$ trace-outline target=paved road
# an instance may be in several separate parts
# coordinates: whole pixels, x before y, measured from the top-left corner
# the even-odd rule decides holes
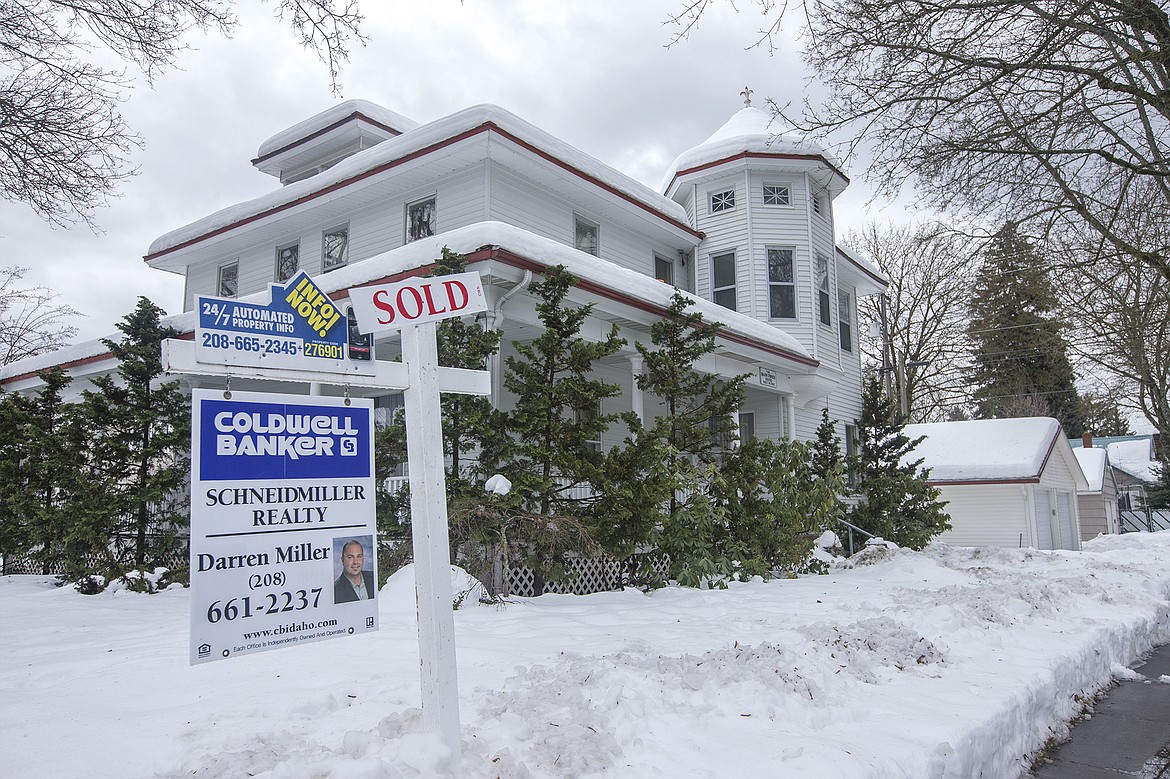
[[[1122,681],[1096,704],[1093,717],[1072,727],[1070,740],[1059,747],[1051,756],[1051,762],[1038,766],[1031,775],[1039,779],[1119,779],[1123,777],[1138,777],[1142,779],[1170,779],[1170,684],[1158,683],[1159,676],[1170,675],[1170,645],[1163,645],[1143,663],[1133,667],[1150,681]]]

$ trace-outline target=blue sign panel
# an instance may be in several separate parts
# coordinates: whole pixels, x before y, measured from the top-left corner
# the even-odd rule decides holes
[[[367,342],[364,349],[350,349],[351,328],[344,308],[340,308],[303,270],[285,284],[270,284],[270,302],[262,304],[217,297],[199,296],[197,301],[196,356],[200,362],[228,365],[277,367],[335,372],[372,373]],[[351,332],[360,340],[360,332]]]
[[[199,434],[200,475],[204,481],[237,480],[363,478],[371,476],[370,439],[370,409],[365,407],[257,402],[205,398],[200,401]]]

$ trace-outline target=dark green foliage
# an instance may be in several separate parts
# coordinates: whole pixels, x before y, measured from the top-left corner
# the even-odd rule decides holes
[[[884,396],[877,378],[870,378],[864,385],[862,419],[858,421],[859,451],[850,464],[850,471],[857,474],[858,481],[853,491],[862,501],[849,513],[849,521],[869,533],[912,549],[921,549],[935,536],[951,526],[937,489],[927,484],[929,470],[920,468],[922,460],[910,460],[910,453],[921,439],[911,440],[904,434],[904,421],[895,405]]]
[[[97,555],[108,560],[107,572],[117,576],[130,569],[152,569],[176,543],[176,532],[188,525],[186,488],[189,469],[190,417],[189,402],[176,383],[162,380],[160,341],[180,335],[175,329],[161,326],[160,319],[164,312],[145,298],[140,298],[137,307],[118,324],[123,339],[102,341],[119,364],[115,374],[94,378],[94,391],[86,391],[81,409],[92,445],[89,466],[90,491],[102,498],[76,514],[68,537],[70,565],[83,565],[83,555]],[[122,543],[110,548],[110,541],[116,534]]]
[[[1057,301],[1044,254],[1017,230],[1016,223],[1009,222],[989,241],[971,293],[969,334],[973,345],[971,378],[978,419],[1032,416],[1055,416],[1069,436],[1079,436],[1083,429],[1080,402],[1063,332],[1064,326],[1053,314]]]
[[[1133,434],[1127,416],[1122,411],[1117,401],[1117,394],[1097,394],[1087,393],[1081,396],[1084,432],[1088,432],[1097,437],[1124,436]]]
[[[1164,456],[1160,456],[1154,470],[1158,480],[1155,484],[1148,486],[1146,500],[1149,507],[1153,509],[1170,509],[1170,459]]]
[[[376,483],[375,504],[376,525],[381,545],[379,560],[381,564],[384,550],[391,556],[403,556],[404,562],[409,562],[411,554],[410,496],[409,489],[387,489],[387,480],[398,474],[398,469],[407,461],[407,451],[404,412],[400,408],[388,424],[375,430],[374,437],[374,462]]]
[[[463,493],[473,489],[467,456],[469,452],[483,448],[486,442],[499,434],[499,428],[496,424],[490,398],[444,392],[441,399],[443,422],[442,427],[445,453],[449,459],[448,488],[449,493]],[[437,326],[437,344],[439,364],[444,366],[480,370],[487,368],[487,359],[498,351],[502,330],[485,330],[475,321],[460,317],[441,320]],[[444,247],[434,275],[440,276],[461,273],[467,269],[464,257]]]
[[[548,267],[542,280],[532,282],[529,289],[537,299],[536,310],[544,331],[531,342],[514,344],[518,355],[506,358],[505,387],[516,396],[513,408],[501,417],[511,439],[492,454],[515,487],[508,499],[538,515],[581,513],[583,505],[569,496],[575,486],[598,486],[603,479],[604,454],[593,444],[619,415],[599,413],[602,400],[619,395],[620,386],[590,377],[596,362],[616,353],[626,341],[618,336],[616,325],[601,341],[593,342],[581,338],[581,329],[592,310],[592,304],[574,308],[566,305],[567,292],[578,280],[561,266]]]

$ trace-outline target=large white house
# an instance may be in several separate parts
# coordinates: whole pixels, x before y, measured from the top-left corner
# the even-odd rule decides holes
[[[652,398],[642,398],[634,379],[642,366],[633,342],[649,342],[649,327],[664,314],[676,286],[695,295],[703,315],[724,325],[716,352],[700,368],[720,375],[750,374],[748,394],[738,418],[742,435],[811,439],[826,405],[833,418],[849,424],[860,415],[861,379],[856,300],[883,291],[886,279],[868,263],[835,245],[833,202],[849,182],[823,147],[777,131],[768,112],[747,105],[703,143],[683,152],[667,170],[659,193],[498,107],[482,104],[423,125],[366,101],[351,99],[264,140],[251,164],[280,181],[270,193],[230,206],[157,237],[145,254],[150,267],[185,276],[185,310],[168,321],[183,332],[194,331],[193,305],[197,294],[266,300],[268,285],[305,269],[342,306],[354,286],[424,274],[444,246],[466,255],[470,269],[480,271],[491,307],[482,324],[504,330],[502,357],[512,352],[512,342],[533,338],[539,325],[526,285],[550,265],[563,264],[581,280],[569,300],[595,306],[584,336],[599,338],[616,323],[630,345],[597,369],[624,389],[604,412],[633,410],[647,418],[657,412]],[[61,364],[75,377],[75,392],[114,365],[99,340],[7,366],[0,371],[0,387],[23,392],[38,386],[37,370]],[[234,388],[309,393],[310,387],[261,383],[236,374]],[[499,358],[493,362],[495,404],[508,405]],[[383,360],[399,351],[396,335],[377,339],[374,352]],[[223,386],[222,380],[184,376],[184,386]],[[341,394],[326,383],[313,391]]]

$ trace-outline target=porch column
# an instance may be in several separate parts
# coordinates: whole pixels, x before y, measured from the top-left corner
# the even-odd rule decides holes
[[[643,393],[637,382],[637,378],[640,374],[644,363],[644,357],[639,353],[635,353],[628,356],[631,368],[631,380],[632,384],[631,397],[631,410],[635,413],[639,420],[645,424],[644,411],[644,404]]]

